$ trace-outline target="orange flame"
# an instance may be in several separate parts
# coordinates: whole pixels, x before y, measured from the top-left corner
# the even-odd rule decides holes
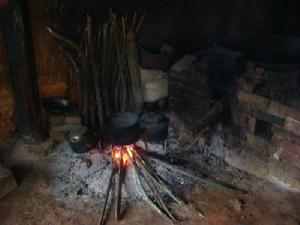
[[[127,145],[125,146],[115,146],[112,150],[112,158],[114,162],[118,165],[120,165],[122,159],[123,165],[124,167],[128,167],[130,164],[130,160],[132,159],[133,155],[134,148],[133,145]]]

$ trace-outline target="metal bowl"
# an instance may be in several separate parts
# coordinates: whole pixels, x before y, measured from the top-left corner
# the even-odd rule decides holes
[[[86,144],[87,140],[86,135],[88,129],[84,126],[80,126],[82,127],[78,127],[71,130],[66,134],[66,137],[72,149],[75,153],[83,153],[88,151]]]
[[[63,97],[50,97],[42,99],[42,103],[43,107],[47,112],[52,113],[63,113],[71,111],[75,109],[76,108],[75,104],[70,103],[70,101]]]
[[[148,112],[141,115],[139,123],[141,128],[145,131],[143,139],[148,142],[158,142],[162,141],[166,139],[168,135],[168,120],[163,114],[152,112]]]

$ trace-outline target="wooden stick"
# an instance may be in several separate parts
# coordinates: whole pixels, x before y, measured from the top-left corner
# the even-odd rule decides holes
[[[148,172],[151,178],[155,183],[157,182],[162,189],[176,202],[181,206],[185,208],[188,211],[192,208],[186,204],[181,200],[175,196],[175,195],[167,186],[167,185],[160,176],[155,173],[151,168],[151,166],[149,169],[146,163],[143,163],[144,166],[146,171]],[[203,213],[197,210],[199,214],[202,217],[204,217]],[[140,158],[142,158],[141,155]]]
[[[136,36],[139,31],[143,23],[145,16],[145,12],[141,17],[138,24],[137,25],[134,32],[135,34]]]
[[[160,215],[165,219],[170,222],[172,222],[172,220],[158,207],[157,206],[151,199],[146,192],[141,182],[141,180],[138,171],[134,162],[130,156],[126,149],[125,151],[129,159],[131,165],[133,166],[135,179],[137,180],[138,184],[139,187],[143,194],[144,198],[145,201]]]
[[[206,177],[197,175],[197,176],[192,173],[191,171],[187,172],[178,167],[174,165],[172,165],[162,161],[162,160],[149,156],[152,160],[161,165],[162,165],[167,168],[190,178],[204,183],[221,189],[237,194],[246,194],[247,192],[241,189],[234,187],[231,186],[222,182]]]
[[[60,45],[59,49],[63,51],[70,61],[74,69],[76,85],[77,85],[77,92],[79,103],[79,110],[81,110],[81,106],[82,102],[81,97],[82,97],[81,92],[82,94],[82,86],[80,78],[80,74],[81,74],[80,68],[77,62],[73,56],[72,57],[71,53],[62,47]]]
[[[159,186],[152,175],[148,173],[148,177],[146,174],[140,173],[143,175],[144,179],[147,183],[148,186],[152,192],[156,200],[160,206],[168,216],[168,217],[174,221],[176,221],[176,219],[167,207],[164,202],[160,196],[160,194],[158,190],[158,186]]]
[[[120,156],[121,154],[120,160],[120,164],[118,166],[118,178],[117,195],[117,202],[115,210],[115,217],[118,221],[120,218],[121,201],[122,187],[122,183],[123,169],[123,159],[122,155],[124,154],[123,149],[123,147],[120,151]]]
[[[147,165],[142,163],[140,159],[136,158],[135,159],[133,162],[139,164],[139,167],[145,171],[144,173],[141,173],[143,176],[148,185],[148,186],[151,190],[158,203],[162,208],[168,216],[168,217],[174,221],[176,221],[176,219],[173,215],[169,210],[165,204],[160,196],[158,189],[159,185],[160,186],[157,181],[154,177],[153,174],[155,174],[153,170],[147,167]],[[145,172],[147,172],[148,176],[147,176]],[[149,172],[152,171],[153,171],[153,173]]]
[[[82,52],[80,47],[78,46],[80,45],[78,45],[70,39],[58,33],[51,28],[49,27],[47,27],[48,32],[52,35],[58,39],[62,41],[76,50],[76,51],[81,52]]]
[[[113,178],[115,173],[115,169],[113,167],[112,170],[109,181],[105,197],[105,201],[103,209],[101,218],[100,223],[100,225],[103,225],[104,223],[104,219],[107,206],[108,198],[109,198],[109,194],[111,189]]]

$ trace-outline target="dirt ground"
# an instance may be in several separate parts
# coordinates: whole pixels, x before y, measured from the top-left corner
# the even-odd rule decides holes
[[[179,221],[173,224],[184,225],[300,225],[300,193],[291,192],[265,182],[228,166],[224,169],[215,169],[210,172],[210,176],[234,185],[247,191],[248,193],[244,195],[238,195],[206,184],[196,183],[193,187],[181,191],[181,196],[193,209],[186,211],[173,202],[168,205],[177,216]],[[102,209],[101,204],[94,204],[98,201],[94,199],[84,202],[74,202],[73,207],[67,207],[64,201],[58,200],[50,195],[51,185],[51,179],[47,174],[46,167],[38,167],[28,175],[17,190],[0,202],[0,225],[92,225],[99,224]],[[123,217],[121,221],[115,221],[113,209],[107,221],[107,225],[165,225],[172,224],[161,217],[146,204],[142,202],[138,202],[127,207],[123,213]],[[200,216],[199,212],[202,212],[205,216]]]

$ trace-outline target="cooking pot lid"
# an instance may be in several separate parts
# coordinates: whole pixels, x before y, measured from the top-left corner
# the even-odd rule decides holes
[[[75,128],[69,131],[68,135],[66,136],[70,139],[82,136],[83,135],[87,132],[88,128],[85,126],[81,126],[76,128]]]
[[[111,117],[111,126],[117,128],[124,128],[129,127],[135,125],[138,121],[138,114],[130,112],[126,112],[124,113],[118,113]]]
[[[142,114],[140,118],[140,122],[148,124],[155,124],[160,123],[164,120],[164,116],[161,114],[153,112],[150,112]]]

